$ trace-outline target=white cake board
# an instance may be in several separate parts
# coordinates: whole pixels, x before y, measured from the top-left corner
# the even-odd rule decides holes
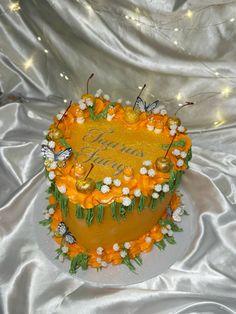
[[[43,184],[38,194],[35,199],[33,221],[35,225],[35,237],[40,249],[51,262],[62,271],[68,273],[68,276],[72,276],[85,282],[98,286],[125,286],[142,282],[150,279],[162,273],[167,271],[169,267],[179,260],[183,258],[192,241],[193,241],[196,229],[196,222],[197,216],[195,212],[192,208],[191,201],[186,193],[184,193],[184,186],[180,188],[181,193],[183,193],[183,200],[186,210],[189,214],[189,216],[183,216],[182,222],[177,224],[185,230],[182,232],[175,232],[174,235],[176,242],[175,246],[167,243],[167,245],[164,251],[160,251],[157,247],[153,246],[152,252],[141,254],[143,265],[139,266],[134,262],[136,273],[131,272],[125,265],[118,265],[114,266],[110,265],[101,271],[98,271],[94,268],[89,268],[85,271],[79,269],[75,275],[70,275],[69,272],[70,261],[66,260],[62,263],[55,259],[56,254],[55,250],[58,246],[51,236],[48,233],[48,228],[38,224],[38,222],[44,218],[42,213],[48,204],[45,198],[47,196],[45,192],[47,186]]]

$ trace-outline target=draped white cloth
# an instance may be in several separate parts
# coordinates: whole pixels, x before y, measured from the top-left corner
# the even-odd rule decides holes
[[[175,0],[164,1],[152,0],[82,1],[48,0],[40,1],[22,0],[13,8],[7,0],[2,0],[0,4],[0,144],[0,236],[1,240],[0,261],[0,312],[5,314],[48,313],[146,313],[236,313],[236,211],[236,178],[236,115],[235,96],[236,74],[235,60],[236,48],[236,1],[217,0],[195,1]],[[34,236],[33,212],[44,210],[34,207],[34,198],[43,181],[42,168],[43,164],[40,154],[40,143],[53,115],[66,106],[65,101],[78,99],[85,90],[86,79],[93,71],[95,75],[90,87],[93,92],[100,87],[114,99],[120,98],[134,100],[139,92],[138,86],[148,84],[143,96],[148,102],[158,99],[174,114],[180,102],[194,101],[196,105],[184,109],[180,114],[183,124],[188,127],[193,143],[193,158],[190,164],[191,168],[185,176],[186,192],[191,195],[194,210],[198,212],[196,223],[196,233],[187,253],[165,273],[151,280],[130,287],[112,288],[90,286],[55,268],[44,256],[39,249]]]

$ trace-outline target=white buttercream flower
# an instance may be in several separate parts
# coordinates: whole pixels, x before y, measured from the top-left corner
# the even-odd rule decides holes
[[[176,123],[172,124],[171,123],[170,129],[172,130],[176,130],[177,128],[178,127]]]
[[[63,116],[64,115],[60,113],[56,115],[57,119],[60,120],[61,120]]]
[[[57,167],[57,163],[58,162],[55,161],[51,162],[51,163],[49,167],[50,169],[55,170]]]
[[[180,159],[178,159],[177,164],[178,167],[182,167],[184,164],[184,160]]]
[[[129,242],[125,242],[124,245],[124,246],[126,249],[130,249],[131,248],[131,244]]]
[[[62,252],[66,254],[66,252],[67,254],[69,250],[68,247],[64,246],[62,248]]]
[[[43,133],[46,137],[47,134],[48,136],[49,130],[44,130]]]
[[[85,118],[83,117],[78,117],[77,116],[76,121],[78,124],[83,124],[85,120]]]
[[[47,147],[48,144],[48,140],[44,139],[41,144],[42,145],[46,145]]]
[[[86,103],[88,107],[92,107],[94,105],[92,100],[90,99],[86,99]]]
[[[171,129],[169,133],[172,137],[173,136],[176,134],[176,130],[175,129]]]
[[[106,100],[109,101],[110,100],[110,96],[107,94],[106,94],[102,97]]]
[[[60,185],[62,186],[58,187],[59,192],[61,193],[65,193],[66,191],[67,190],[65,185]]]
[[[178,149],[174,149],[172,152],[173,155],[175,156],[179,156],[180,154],[180,150]]]
[[[103,261],[101,263],[102,268],[103,267],[107,267],[108,266],[107,262]]]
[[[140,174],[144,175],[147,174],[147,168],[143,167],[141,167],[140,170]]]
[[[168,230],[164,227],[161,228],[161,233],[164,235],[168,233]]]
[[[161,109],[160,112],[161,115],[163,116],[167,114],[167,111],[165,109]]]
[[[159,128],[155,128],[154,131],[155,134],[160,134],[162,131],[163,130]]]
[[[152,238],[148,236],[146,237],[145,238],[145,242],[147,243],[151,243],[152,242]]]
[[[102,89],[98,89],[96,92],[95,97],[100,97],[103,92],[103,90]]]
[[[47,213],[44,215],[45,219],[49,219],[50,218],[50,214],[48,213]]]
[[[177,214],[182,216],[184,213],[184,208],[183,207],[180,207],[176,208],[176,209],[174,213],[178,213]]]
[[[140,197],[141,195],[141,190],[140,189],[136,189],[134,192],[134,196],[136,197]]]
[[[100,264],[102,261],[103,260],[99,257],[97,257],[96,260],[96,262]]]
[[[185,130],[185,129],[181,124],[178,128],[179,133],[180,132],[184,132]]]
[[[122,192],[124,195],[128,195],[130,191],[128,187],[124,187],[123,189],[122,187]]]
[[[104,249],[102,247],[98,247],[96,250],[96,252],[98,255],[102,255]]]
[[[101,188],[101,192],[104,193],[104,194],[109,192],[110,191],[110,187],[107,185],[102,185]]]
[[[156,175],[156,171],[153,169],[149,169],[148,172],[148,176],[153,177]]]
[[[120,248],[118,244],[119,243],[115,243],[113,246],[113,250],[115,251],[119,251],[119,247]]]
[[[166,227],[168,230],[171,230],[171,225],[167,224]]]
[[[152,195],[153,200],[154,199],[158,199],[159,198],[159,194],[157,192],[153,192]]]
[[[55,142],[53,141],[49,141],[48,146],[48,147],[53,149],[54,147],[55,149]]]
[[[110,185],[112,182],[112,178],[110,177],[106,177],[103,179],[103,183],[106,185]]]
[[[152,112],[154,113],[152,114],[156,114],[160,113],[160,108],[158,107],[156,108],[154,108]]]
[[[173,220],[176,222],[181,222],[182,219],[180,215],[175,211],[172,216]]]
[[[53,180],[55,177],[56,176],[54,171],[49,171],[49,174],[48,175],[50,180]]]
[[[126,100],[125,103],[127,106],[132,104],[131,103],[129,100],[128,100]]]
[[[84,102],[80,102],[82,103],[79,103],[79,107],[82,111],[86,109],[87,107],[85,103]]]
[[[162,191],[162,185],[161,184],[157,184],[154,186],[154,190],[157,192],[158,192]]]
[[[131,203],[132,202],[130,198],[128,197],[124,197],[122,203],[123,205],[128,207]]]
[[[145,160],[144,162],[143,160],[143,165],[145,166],[149,166],[153,163],[149,160]]]
[[[118,99],[116,102],[120,104],[122,103],[122,99]]]
[[[173,236],[173,231],[171,230],[169,230],[167,234],[169,235],[167,236]]]
[[[54,208],[49,208],[48,211],[49,214],[52,215],[53,215],[55,211]]]
[[[127,252],[123,250],[121,252],[120,250],[120,255],[123,259],[126,255],[127,257]]]
[[[182,158],[186,158],[187,154],[186,152],[182,151],[180,154],[180,155]]]
[[[121,185],[121,181],[119,179],[115,179],[114,181],[113,179],[113,184],[117,187],[119,187]]]
[[[163,192],[166,192],[164,193],[169,192],[170,189],[168,184],[164,184],[162,188]]]

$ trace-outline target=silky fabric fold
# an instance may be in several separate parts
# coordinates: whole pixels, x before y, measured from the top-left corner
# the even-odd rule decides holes
[[[198,313],[236,313],[236,146],[236,111],[235,100],[236,70],[234,57],[236,53],[236,2],[219,0],[195,1],[120,0],[114,1],[51,0],[37,1],[24,0],[13,3],[3,0],[0,4],[0,230],[1,247],[0,254],[0,313],[8,314],[73,313],[93,314],[138,313],[152,314],[157,313],[175,314]],[[92,93],[100,88],[114,99],[135,100],[141,87],[146,83],[147,87],[142,96],[148,103],[158,99],[173,115],[183,101],[194,101],[194,105],[178,112],[183,124],[187,127],[193,142],[193,156],[190,166],[183,179],[182,186],[191,199],[191,209],[196,215],[194,240],[189,242],[185,255],[161,275],[142,283],[131,286],[105,287],[87,284],[64,273],[50,263],[40,250],[34,232],[33,212],[45,209],[35,207],[34,201],[40,186],[44,183],[42,158],[40,154],[40,145],[53,116],[66,107],[70,100],[78,100],[86,90],[86,81],[91,73],[96,73],[89,86]]]

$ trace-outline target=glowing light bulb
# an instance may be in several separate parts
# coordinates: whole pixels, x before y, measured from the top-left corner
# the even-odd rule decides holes
[[[65,76],[65,79],[68,80],[69,80],[69,78],[66,74]]]
[[[45,48],[44,51],[47,55],[48,51],[47,48],[46,50]]]
[[[139,88],[141,91],[142,87],[143,86],[138,86],[138,90]]]
[[[41,41],[41,37],[37,36],[39,37],[37,37],[38,41]]]
[[[33,59],[31,58],[29,59],[25,62],[23,64],[24,69],[26,70],[30,68],[33,64]]]
[[[230,21],[230,22],[234,22],[235,20],[235,18],[231,18]]]
[[[228,97],[231,92],[232,91],[230,87],[226,86],[228,87],[224,87],[221,92],[221,93],[224,97]]]
[[[64,77],[64,74],[62,73],[59,74],[61,75],[59,76]]]
[[[188,10],[186,14],[187,17],[191,19],[193,15],[193,12],[190,10]]]
[[[127,19],[129,19],[129,16],[127,15],[124,17]]]
[[[182,98],[182,97],[181,93],[178,93],[176,96],[176,98],[179,102]]]
[[[177,45],[178,45],[178,43],[175,39],[174,44]]]
[[[174,31],[177,32],[180,30],[178,28],[174,28]]]
[[[67,99],[64,99],[63,102],[66,103],[68,102]]]
[[[219,72],[215,72],[215,76],[219,76],[221,74]]]
[[[13,2],[15,3],[11,3],[9,6],[10,11],[15,12],[19,11],[21,8],[19,2]]]

